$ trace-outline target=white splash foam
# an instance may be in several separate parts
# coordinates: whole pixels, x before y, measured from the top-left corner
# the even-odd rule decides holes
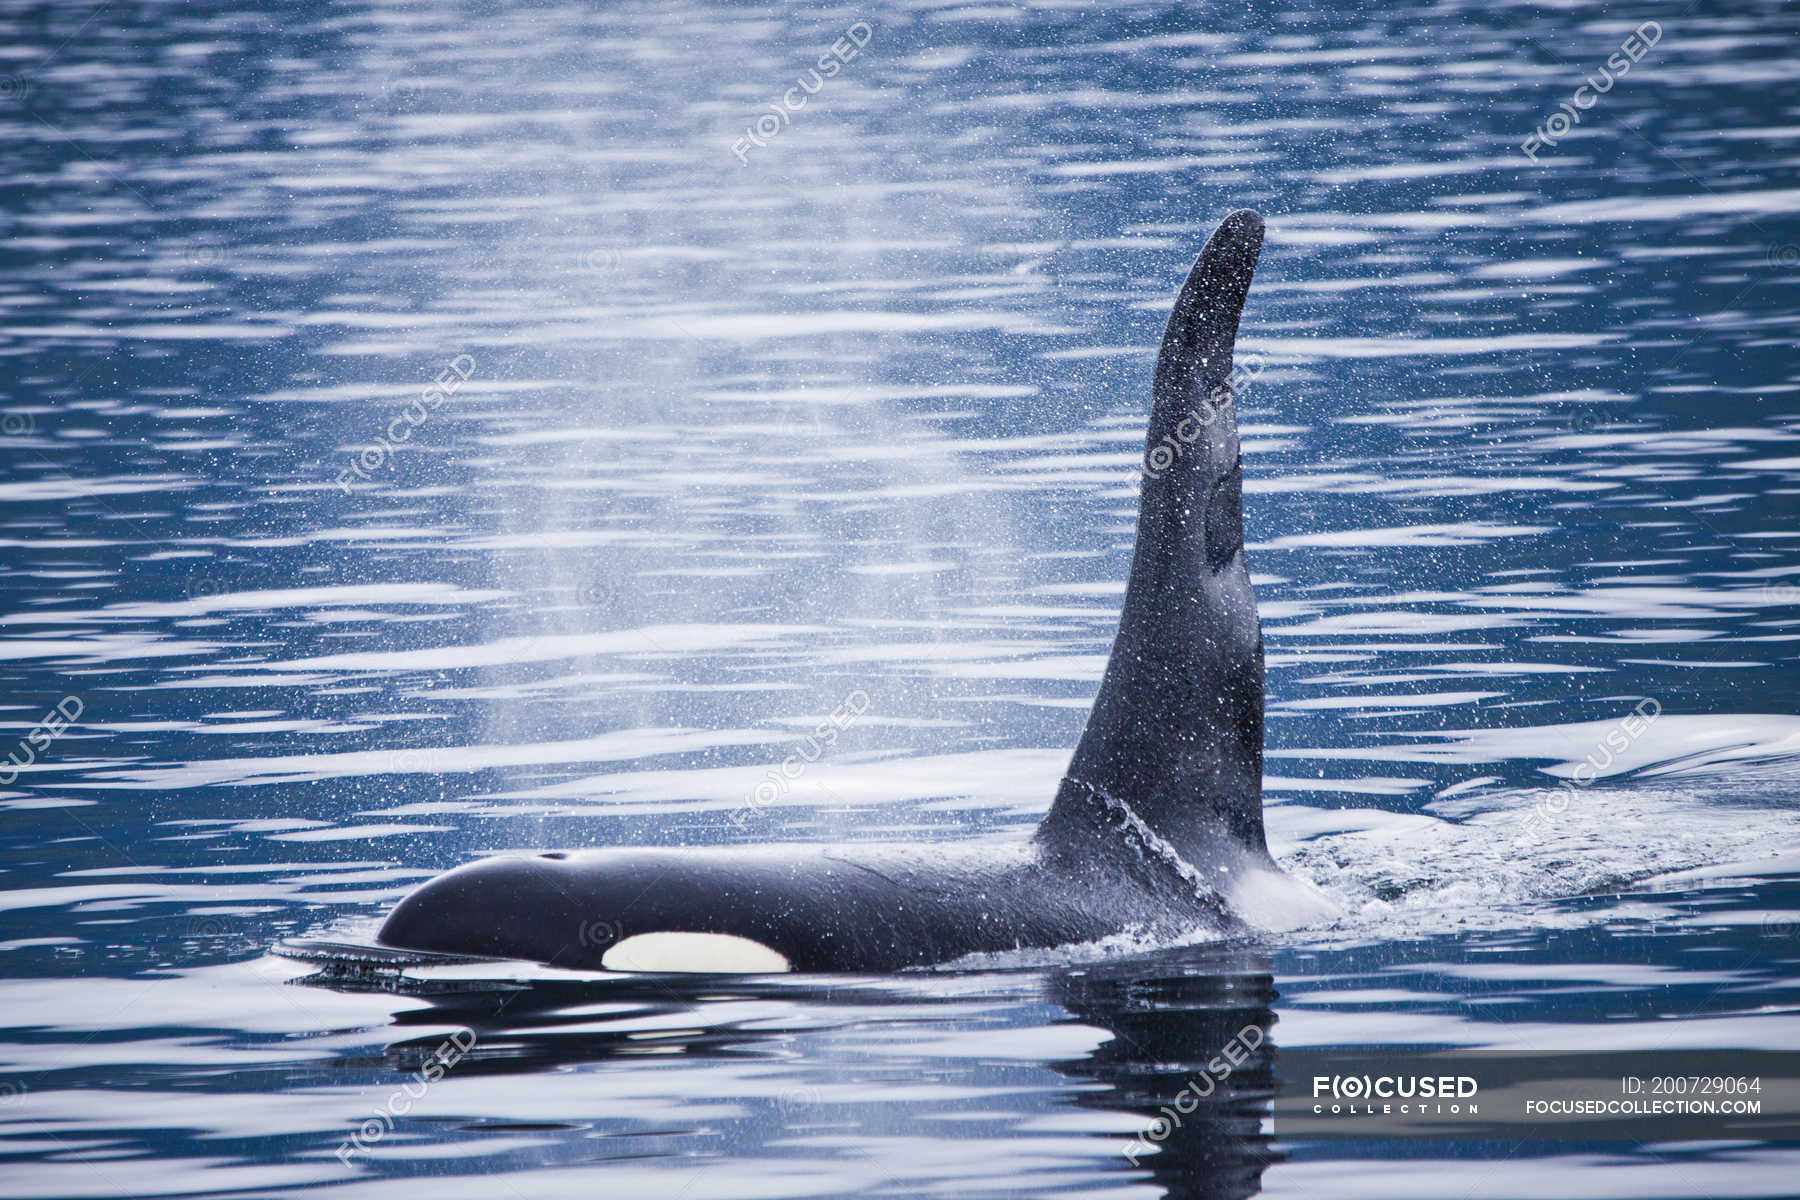
[[[1545,902],[1631,891],[1674,873],[1731,863],[1737,873],[1751,872],[1800,846],[1792,807],[1768,796],[1732,804],[1674,789],[1594,787],[1580,791],[1565,812],[1528,825],[1545,794],[1537,791],[1480,792],[1437,802],[1424,814],[1395,814],[1370,810],[1329,814],[1338,820],[1310,822],[1299,804],[1272,809],[1269,816],[1303,838],[1278,856],[1283,866],[1314,883],[1344,906],[1344,918],[1305,937],[1330,942],[1480,929],[1575,927],[1618,918],[1614,906],[1546,906]]]

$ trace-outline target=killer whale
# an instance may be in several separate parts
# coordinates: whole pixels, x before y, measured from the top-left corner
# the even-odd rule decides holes
[[[1118,633],[1088,722],[1048,813],[1029,840],[1004,844],[627,848],[486,858],[432,879],[398,903],[377,934],[384,945],[420,951],[526,959],[572,968],[672,968],[666,953],[643,952],[659,935],[705,935],[767,969],[883,972],[981,954],[1088,943],[1120,935],[1164,938],[1229,937],[1305,923],[1328,910],[1322,895],[1280,871],[1267,850],[1262,817],[1263,647],[1243,546],[1241,458],[1231,378],[1236,332],[1263,241],[1263,221],[1241,209],[1220,223],[1195,261],[1168,319],[1155,368],[1136,544]]]

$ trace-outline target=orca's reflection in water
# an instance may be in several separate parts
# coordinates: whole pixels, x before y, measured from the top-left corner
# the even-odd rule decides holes
[[[1072,1015],[1115,1035],[1084,1059],[1053,1064],[1066,1075],[1109,1083],[1108,1090],[1078,1092],[1073,1103],[1144,1115],[1148,1122],[1144,1135],[1121,1140],[1120,1156],[1144,1165],[1169,1196],[1232,1200],[1257,1194],[1263,1170],[1275,1159],[1268,1119],[1274,1094],[1272,1027],[1275,986],[1261,956],[1244,954],[1225,964],[1213,953],[1185,966],[1161,956],[1150,973],[1140,961],[1054,977],[1051,992]]]
[[[594,1078],[590,1106],[575,1102],[533,1129],[604,1134],[606,1143],[629,1157],[715,1153],[725,1156],[782,1154],[795,1138],[819,1135],[853,1147],[859,1136],[942,1138],[949,1100],[926,1101],[927,1112],[897,1119],[893,1091],[920,1088],[964,1096],[1014,1088],[1022,1060],[1015,1046],[997,1060],[986,1057],[979,1035],[948,1056],[940,1041],[967,1031],[971,1010],[1031,1012],[1036,1026],[1049,1002],[1066,1014],[1051,1025],[1102,1034],[1095,1048],[1079,1058],[1032,1060],[1083,1086],[1050,1089],[1048,1103],[1108,1114],[1114,1119],[1082,1123],[1078,1154],[1103,1174],[1154,1184],[1169,1197],[1240,1198],[1257,1194],[1264,1169],[1277,1158],[1268,1128],[1273,1092],[1273,980],[1261,955],[1194,949],[1101,965],[1044,970],[841,978],[620,977],[601,981],[538,982],[516,991],[473,988],[430,995],[431,1005],[395,1015],[399,1025],[431,1025],[434,1033],[389,1045],[390,1065],[411,1072],[441,1047],[447,1021],[475,1031],[474,1049],[454,1067],[457,1080],[566,1071],[586,1065],[662,1067],[675,1058],[748,1072],[760,1093],[690,1098],[739,1106],[744,1121],[696,1117],[692,1132],[668,1128],[638,1135],[601,1116],[609,1086]],[[894,1072],[871,1071],[868,1054],[833,1053],[833,1038],[884,1041],[894,1052]],[[473,1122],[468,1131],[509,1132],[524,1127]],[[927,1042],[941,1047],[915,1056],[909,1050]],[[590,1139],[581,1158],[595,1163]]]

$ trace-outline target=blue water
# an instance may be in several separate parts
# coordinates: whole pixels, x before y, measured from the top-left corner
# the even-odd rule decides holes
[[[434,5],[0,4],[0,136],[8,163],[0,285],[0,738],[25,766],[0,794],[0,1192],[8,1196],[746,1196],[877,1195],[1792,1196],[1800,1154],[1770,1142],[1466,1143],[1286,1137],[1253,1114],[1188,1127],[1134,1165],[1122,1151],[1236,1030],[1255,1024],[1276,1052],[1349,1047],[1639,1051],[1800,1049],[1800,374],[1800,13],[1776,4],[1296,7]],[[1046,807],[1103,669],[1129,557],[1151,352],[1174,289],[1212,222],[1247,205],[1271,222],[1240,345],[1265,366],[1243,395],[1247,536],[1269,652],[1268,826],[1281,859],[1345,906],[1339,923],[1251,946],[1113,946],[908,976],[685,985],[575,977],[441,980],[434,996],[318,987],[269,947],[294,934],[362,935],[417,880],[498,849],[1023,835]],[[1521,148],[1645,20],[1661,35],[1553,147]],[[757,784],[856,690],[871,709],[772,803],[752,802]],[[475,1045],[346,1165],[337,1151],[455,1033]],[[866,44],[793,113],[770,108],[859,21]],[[44,747],[29,739],[60,703],[74,721]]]

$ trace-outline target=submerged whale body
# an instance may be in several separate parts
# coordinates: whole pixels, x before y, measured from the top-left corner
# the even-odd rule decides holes
[[[1266,849],[1262,816],[1263,646],[1243,549],[1240,450],[1230,380],[1236,331],[1262,244],[1263,222],[1247,209],[1227,216],[1202,250],[1175,302],[1156,365],[1136,547],[1119,628],[1098,697],[1051,808],[1031,839],[1014,844],[908,845],[860,844],[609,850],[491,858],[456,869],[423,885],[394,908],[378,935],[386,945],[418,950],[527,959],[574,968],[701,969],[880,971],[945,962],[975,954],[1058,947],[1128,934],[1150,939],[1221,938],[1304,923],[1326,910],[1322,896],[1279,871]]]

